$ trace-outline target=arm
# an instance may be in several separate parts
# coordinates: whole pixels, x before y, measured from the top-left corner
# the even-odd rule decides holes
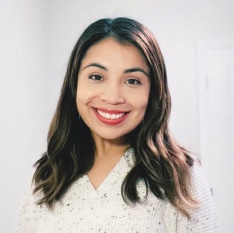
[[[33,214],[33,205],[34,207],[33,198],[32,189],[29,187],[24,195],[20,209],[18,219],[17,233],[33,233],[32,224],[33,220],[33,216],[36,214]]]
[[[218,219],[217,216],[216,210],[213,198],[205,176],[204,171],[201,165],[196,162],[195,163],[192,168],[191,173],[193,193],[195,197],[199,202],[199,205],[197,209],[191,211],[191,217],[188,221],[187,223],[186,230],[181,228],[178,232],[185,233],[183,232],[190,233],[192,232],[197,233],[214,233],[218,231],[217,222]]]

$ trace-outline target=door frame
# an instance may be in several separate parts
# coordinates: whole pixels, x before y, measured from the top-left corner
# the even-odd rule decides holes
[[[211,50],[228,49],[234,49],[234,38],[220,38],[216,39],[206,39],[197,41],[197,65],[198,87],[198,111],[199,133],[199,154],[205,170],[209,184],[211,185],[211,191],[213,182],[212,177],[212,162],[209,157],[209,137],[208,130],[209,110],[208,91],[209,85],[209,80],[207,76],[207,70],[206,57],[207,51]]]
[[[216,179],[218,174],[216,169],[217,165],[215,159],[211,159],[212,157],[210,150],[209,131],[209,120],[215,116],[209,116],[210,112],[209,107],[210,98],[209,94],[209,82],[211,82],[208,76],[207,67],[207,55],[208,51],[225,50],[234,50],[234,38],[220,38],[222,39],[217,39],[201,40],[197,42],[197,64],[198,86],[198,100],[199,134],[199,152],[201,161],[205,172],[207,177],[208,183],[216,201],[217,201],[217,208],[220,203],[221,198],[225,198],[222,193],[220,197],[220,190],[217,191],[217,183]],[[233,222],[234,218],[234,215],[230,216],[224,216],[228,213],[223,212],[219,212],[220,215],[219,222],[222,231],[223,233],[222,227],[228,227],[224,224],[230,224],[229,229],[231,229],[231,232],[234,232],[234,226]],[[229,188],[234,191],[233,187]],[[225,206],[227,206],[227,202],[225,202]],[[232,203],[228,203],[228,205],[232,205]]]

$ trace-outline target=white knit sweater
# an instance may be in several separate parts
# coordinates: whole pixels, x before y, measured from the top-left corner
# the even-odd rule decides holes
[[[38,196],[32,195],[31,189],[26,193],[19,216],[18,233],[116,233],[210,233],[217,232],[217,218],[212,196],[211,196],[201,165],[195,164],[192,169],[192,179],[195,195],[200,202],[200,208],[191,212],[191,219],[189,220],[174,208],[168,200],[161,200],[155,197],[150,191],[146,202],[140,204],[128,205],[123,201],[121,194],[121,185],[124,178],[133,165],[133,150],[131,149],[126,152],[122,158],[97,190],[94,189],[87,175],[85,175],[76,181],[69,189],[60,201],[56,203],[53,209],[49,209],[44,205],[38,205],[34,203],[37,201]],[[143,182],[139,182],[137,189],[140,198],[144,198],[146,191]]]

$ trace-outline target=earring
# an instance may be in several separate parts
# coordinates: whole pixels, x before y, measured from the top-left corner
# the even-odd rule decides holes
[[[81,118],[80,114],[77,110],[78,116],[79,121]]]

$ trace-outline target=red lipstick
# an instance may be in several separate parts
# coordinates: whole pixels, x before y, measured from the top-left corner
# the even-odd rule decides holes
[[[117,110],[97,109],[94,109],[95,114],[100,121],[105,124],[110,125],[116,125],[122,123],[128,116],[128,112],[121,111]]]

